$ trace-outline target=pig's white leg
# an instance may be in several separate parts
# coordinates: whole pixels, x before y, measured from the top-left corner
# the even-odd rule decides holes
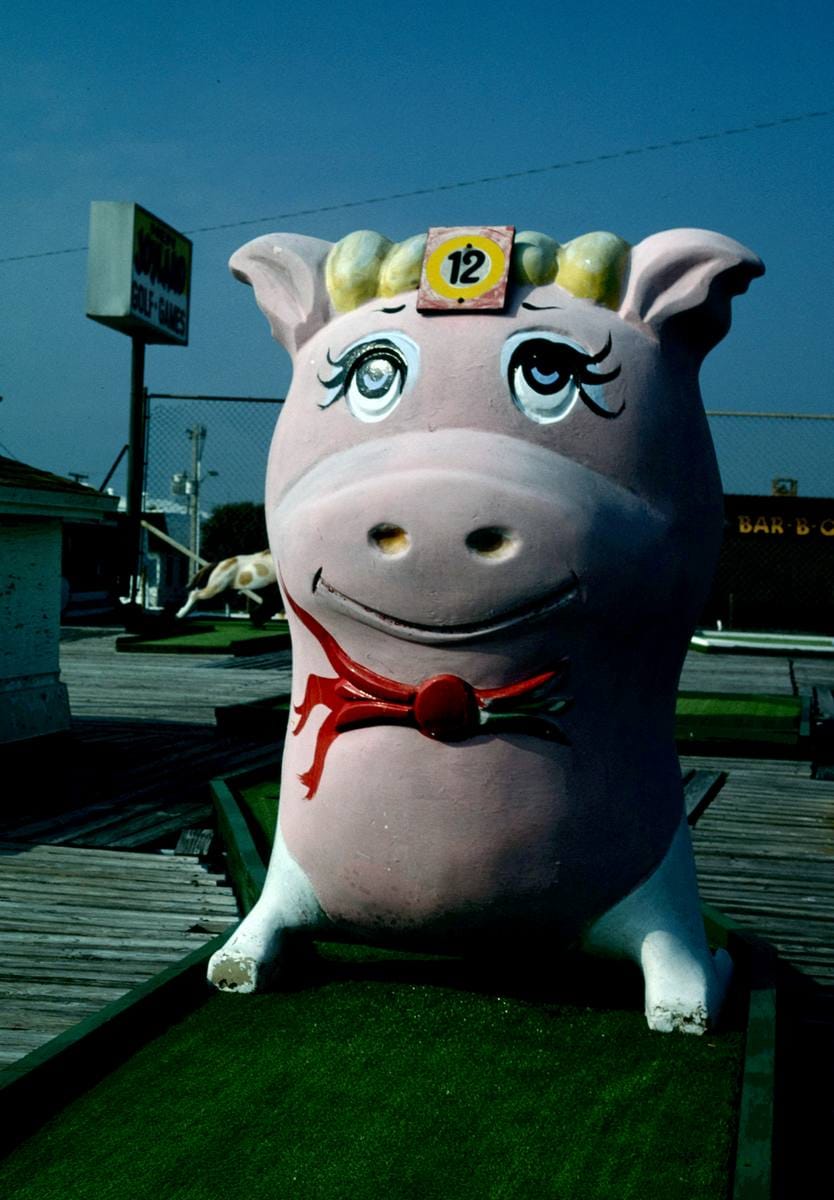
[[[208,980],[221,990],[246,993],[261,990],[279,968],[285,931],[302,928],[322,928],[328,925],[328,919],[321,908],[305,873],[288,852],[279,826],[277,830],[265,884],[260,898],[229,940],[209,961]]]
[[[688,826],[683,818],[665,857],[652,875],[590,927],[582,945],[592,953],[633,959],[642,967],[645,984],[645,1009],[649,1028],[665,1032],[676,1030],[701,1034],[718,1016],[732,972],[732,962],[726,951],[709,952],[698,895],[694,859]]]

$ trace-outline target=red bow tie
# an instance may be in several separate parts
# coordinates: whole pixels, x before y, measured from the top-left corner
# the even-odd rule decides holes
[[[554,718],[572,703],[568,697],[554,695],[556,688],[567,679],[567,659],[558,662],[555,669],[501,688],[477,689],[456,675],[436,675],[416,685],[402,684],[376,673],[352,660],[326,629],[296,603],[284,587],[287,599],[294,613],[319,642],[337,677],[308,676],[303,702],[294,708],[299,720],[292,734],[299,735],[315,705],[323,704],[329,711],[319,730],[312,766],[299,777],[307,789],[306,799],[312,799],[319,786],[328,749],[339,733],[376,724],[391,724],[414,728],[425,736],[446,742],[463,741],[486,730],[526,733],[565,743],[567,739]]]

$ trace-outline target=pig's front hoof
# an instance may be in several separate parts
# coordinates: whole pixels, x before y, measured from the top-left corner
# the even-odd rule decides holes
[[[709,1024],[707,1011],[703,1005],[697,1005],[687,1011],[682,1011],[685,1005],[672,1003],[671,1005],[658,1004],[646,1012],[646,1017],[649,1028],[659,1032],[678,1032],[701,1034],[705,1032]]]
[[[259,990],[263,987],[263,965],[254,958],[222,949],[215,953],[210,960],[207,974],[209,982],[222,991],[231,992],[249,993]]]
[[[732,961],[726,951],[718,950],[707,965],[706,971],[690,970],[676,975],[673,971],[646,983],[646,1017],[649,1028],[661,1032],[680,1032],[700,1035],[715,1024],[724,1001],[733,969]]]
[[[267,949],[252,944],[249,938],[236,943],[234,938],[212,956],[208,965],[207,975],[209,982],[223,992],[250,993],[266,990],[274,981],[280,967],[280,941],[276,939]]]

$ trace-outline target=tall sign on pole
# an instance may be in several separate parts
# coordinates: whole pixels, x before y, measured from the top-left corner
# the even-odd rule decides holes
[[[144,378],[145,346],[150,343],[187,346],[190,308],[192,241],[134,202],[92,202],[90,217],[86,316],[131,336],[131,397],[127,500],[130,553],[132,561],[130,600],[136,602],[140,563],[146,417]]]

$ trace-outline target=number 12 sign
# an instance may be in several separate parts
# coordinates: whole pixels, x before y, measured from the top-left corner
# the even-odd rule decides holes
[[[417,304],[418,311],[447,310],[461,311],[474,310],[502,310],[505,303],[512,247],[515,230],[513,226],[483,227],[432,227],[428,232]]]

